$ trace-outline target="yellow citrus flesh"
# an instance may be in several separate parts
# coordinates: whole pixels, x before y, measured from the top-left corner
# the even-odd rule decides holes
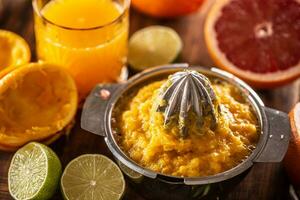
[[[118,140],[122,148],[134,161],[147,168],[160,173],[176,176],[181,176],[188,177],[213,175],[230,169],[236,166],[250,155],[257,142],[259,137],[258,124],[256,117],[251,106],[243,97],[239,89],[227,82],[212,82],[212,86],[215,92],[220,108],[220,114],[218,118],[219,123],[216,129],[212,130],[210,125],[211,121],[209,117],[204,118],[204,123],[200,130],[197,128],[196,121],[191,122],[188,136],[184,138],[179,137],[179,128],[176,126],[171,126],[166,129],[164,125],[163,113],[156,112],[157,95],[160,93],[159,87],[166,81],[157,81],[143,87],[138,90],[136,96],[128,95],[128,99],[123,99],[115,115],[117,119],[116,129],[120,137]]]
[[[75,123],[74,119],[70,124],[66,126],[63,130],[58,132],[51,136],[41,140],[35,140],[43,144],[48,145],[49,145],[57,140],[62,136],[64,135],[68,135],[73,127],[73,126]],[[21,147],[19,146],[14,146],[10,144],[2,144],[0,141],[0,150],[9,152],[13,152],[19,149]]]
[[[10,66],[12,66],[21,65],[29,62],[31,56],[29,47],[25,40],[18,35],[12,32],[3,30],[0,30],[0,71]]]
[[[0,80],[0,145],[11,147],[19,147],[30,141],[36,140],[40,141],[49,138],[65,128],[73,119],[75,115],[77,107],[77,92],[74,80],[65,70],[60,67],[51,64],[43,63],[32,63],[18,68],[7,74]]]

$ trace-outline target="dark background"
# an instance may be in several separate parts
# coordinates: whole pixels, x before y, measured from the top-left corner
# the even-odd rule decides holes
[[[184,45],[179,61],[195,65],[210,66],[214,66],[207,53],[203,39],[203,34],[202,27],[206,12],[213,0],[208,0],[204,6],[195,14],[173,20],[168,20],[160,21],[143,15],[131,10],[131,18],[130,31],[131,33],[143,27],[155,24],[159,24],[169,26],[175,29],[183,39]],[[265,200],[288,199],[288,189],[289,185],[287,177],[281,164],[265,164],[259,163],[254,166],[251,171],[246,177],[232,192],[222,199],[250,199]],[[32,52],[32,61],[36,61],[35,50],[35,46],[31,0],[2,0],[2,4],[0,4],[0,29],[6,29],[17,33],[24,37],[30,45]],[[110,152],[107,149],[102,138],[86,132],[80,129],[79,124],[80,110],[77,117],[77,122],[69,138],[63,137],[51,145],[60,158],[64,167],[72,159],[82,154],[89,153],[99,153],[111,156]],[[300,98],[300,81],[298,80],[286,86],[270,90],[256,90],[267,106],[288,112],[292,107]],[[11,199],[7,186],[7,173],[12,153],[0,152],[0,199]],[[144,200],[129,184],[124,199],[129,200],[129,199]],[[59,191],[53,199],[62,199]],[[6,50],[1,48],[0,53]]]

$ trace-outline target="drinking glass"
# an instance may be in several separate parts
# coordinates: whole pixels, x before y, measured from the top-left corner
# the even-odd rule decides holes
[[[35,33],[36,39],[36,46],[37,56],[39,60],[53,63],[66,68],[74,78],[79,92],[80,99],[86,97],[89,92],[97,83],[112,82],[117,82],[127,77],[127,69],[125,65],[127,61],[127,48],[129,19],[129,10],[130,0],[110,0],[117,5],[120,10],[120,15],[115,19],[104,24],[99,23],[99,25],[90,27],[68,26],[64,26],[59,21],[64,21],[64,17],[71,17],[69,16],[60,16],[58,21],[52,21],[45,16],[43,10],[52,0],[33,0]],[[96,22],[102,20],[97,17],[93,18],[93,13],[88,13],[88,17]],[[72,9],[71,6],[64,9]],[[110,13],[106,10],[105,15]],[[56,0],[57,1],[65,1],[63,0]],[[57,13],[53,12],[52,15]]]

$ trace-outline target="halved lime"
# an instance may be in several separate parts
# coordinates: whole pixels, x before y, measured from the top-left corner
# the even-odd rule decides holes
[[[114,162],[108,158],[102,155],[96,154],[86,154],[76,158],[69,163],[65,169],[62,176],[61,181],[61,188],[65,199],[71,200],[75,199],[79,200],[83,199],[94,200],[118,200],[122,198],[125,188],[125,181],[122,172]]]
[[[181,39],[177,33],[171,28],[163,26],[149,26],[134,33],[129,41],[129,52],[128,59],[129,63],[134,70],[141,71],[149,67],[157,66],[166,64],[170,63],[175,60],[178,55],[182,49],[182,43]]]
[[[39,199],[41,200],[50,199],[56,191],[59,181],[61,173],[61,165],[60,161],[55,153],[48,147],[44,145],[35,142],[31,142],[23,147],[17,151],[13,157],[9,168],[8,177],[8,181],[9,191],[13,198],[19,200]]]

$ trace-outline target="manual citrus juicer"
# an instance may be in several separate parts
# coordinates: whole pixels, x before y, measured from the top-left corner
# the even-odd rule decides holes
[[[87,98],[83,108],[81,120],[81,127],[86,130],[93,133],[104,137],[107,146],[119,163],[143,177],[139,182],[134,181],[138,189],[142,191],[149,199],[159,199],[163,198],[170,199],[199,199],[210,195],[214,195],[224,192],[225,188],[234,186],[249,172],[253,164],[263,162],[280,162],[283,158],[285,154],[289,143],[290,133],[290,125],[287,113],[265,107],[262,101],[256,93],[245,83],[230,73],[215,68],[191,67],[186,64],[173,64],[154,68],[144,71],[134,76],[124,83],[112,84],[103,84],[97,85]],[[214,78],[228,82],[240,90],[240,91],[252,107],[257,119],[259,128],[259,139],[255,148],[249,156],[238,165],[226,171],[213,175],[201,177],[182,177],[159,173],[144,167],[133,161],[120,147],[117,142],[118,133],[114,129],[113,125],[116,119],[113,116],[114,111],[122,101],[124,97],[128,96],[135,90],[151,82],[168,78],[169,77],[168,81],[160,88],[160,92],[158,96],[156,108],[156,112],[162,112],[164,116],[164,125],[167,127],[175,123],[179,127],[180,137],[187,137],[189,124],[192,120],[196,121],[197,126],[201,128],[204,118],[208,117],[212,123],[210,124],[212,129],[218,124],[219,107],[213,90],[207,77]],[[156,193],[154,188],[159,188]]]

